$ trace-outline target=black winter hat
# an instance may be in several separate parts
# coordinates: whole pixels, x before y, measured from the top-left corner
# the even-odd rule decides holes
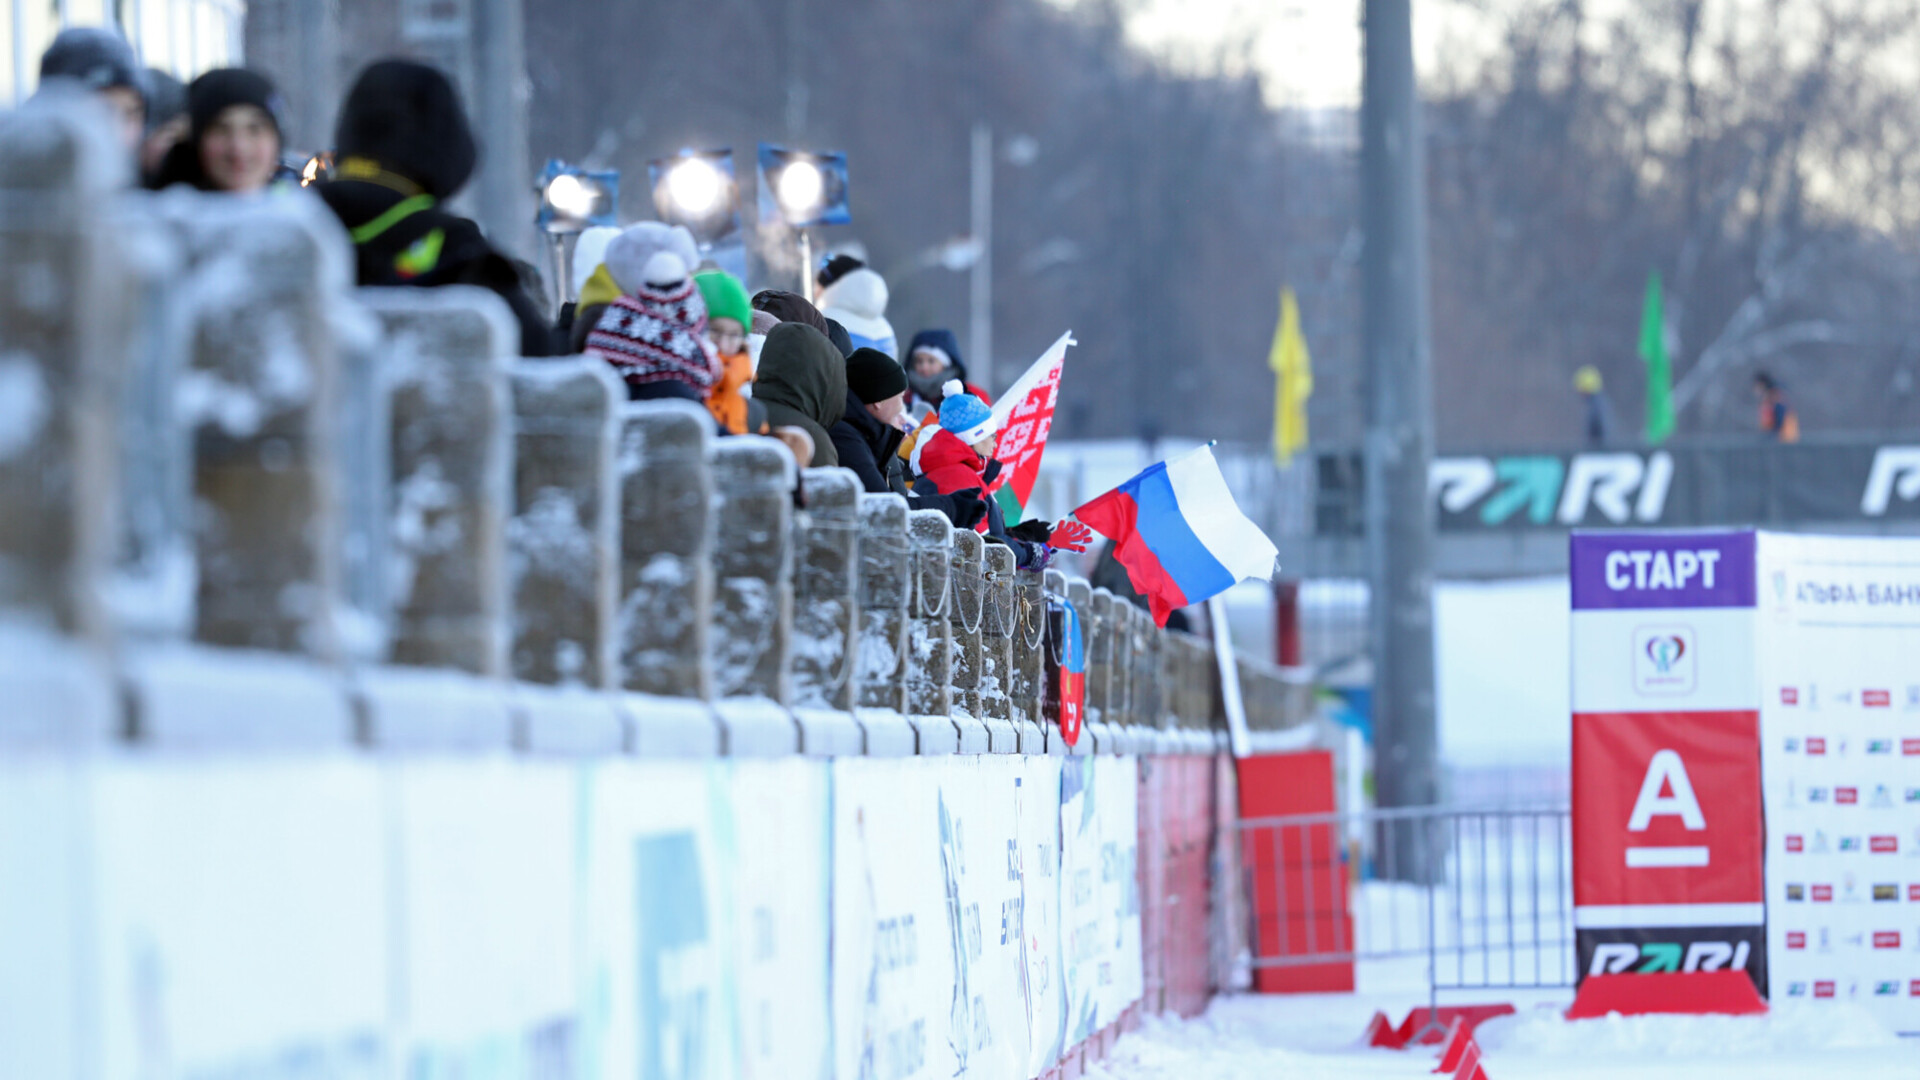
[[[384,169],[413,182],[435,198],[449,198],[472,176],[479,153],[466,113],[450,80],[436,68],[409,60],[391,59],[376,62],[363,71],[344,102],[336,130],[335,149],[338,159],[357,157],[370,159]]]
[[[908,389],[908,381],[905,372],[898,363],[884,353],[874,349],[864,347],[854,351],[846,360],[848,387],[866,404],[873,404],[903,393]]]
[[[843,358],[849,357],[855,351],[850,334],[843,325],[836,320],[828,318],[824,320],[827,325],[826,332],[829,339],[840,352]]]
[[[271,81],[259,73],[239,68],[223,68],[209,71],[194,79],[186,88],[187,108],[191,124],[191,139],[197,142],[225,109],[235,106],[253,106],[262,110],[271,120],[277,133],[283,130],[281,120],[283,102]]]
[[[98,27],[73,27],[60,32],[41,57],[40,80],[69,79],[77,81],[94,91],[123,86],[135,90],[145,102],[148,93],[146,84],[131,46],[118,33]]]
[[[842,254],[833,257],[824,264],[816,275],[816,284],[824,289],[849,273],[866,265],[864,261],[852,255]]]

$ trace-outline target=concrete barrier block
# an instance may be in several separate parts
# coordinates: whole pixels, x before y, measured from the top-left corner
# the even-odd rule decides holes
[[[505,683],[452,668],[440,670],[399,666],[367,666],[352,671],[350,687],[357,741],[363,746],[385,751],[488,751],[508,749],[514,742],[514,715]]]
[[[515,713],[515,747],[525,753],[548,756],[589,757],[627,753],[633,744],[624,714],[611,694],[579,686],[557,686],[523,683],[514,686],[512,696]]]
[[[514,512],[508,527],[509,576],[513,607],[511,660],[514,677],[529,683],[606,690],[615,685],[614,618],[619,561],[618,480],[615,459],[617,408],[625,392],[607,364],[594,359],[522,360],[511,369],[511,385],[515,425]]]
[[[115,341],[125,316],[101,212],[126,171],[125,158],[98,116],[77,102],[46,101],[0,116],[0,263],[0,606],[70,633],[101,635],[108,629],[99,591],[111,551],[117,439]]]
[[[512,408],[508,378],[519,349],[519,329],[506,305],[491,290],[454,286],[435,289],[363,289],[356,295],[378,321],[386,339],[380,355],[389,402],[389,484],[387,573],[394,612],[390,657],[397,664],[452,668],[500,679],[508,673],[510,602],[508,591],[506,528],[513,504]]]
[[[804,478],[807,508],[795,516],[793,694],[794,704],[818,710],[849,710],[853,704],[854,670],[859,622],[858,585],[861,482],[850,469],[807,469]]]
[[[990,753],[1020,753],[1020,733],[1014,722],[1011,691],[1013,679],[1013,650],[1017,619],[1016,564],[1014,553],[1006,545],[988,545],[985,552],[986,594],[982,641],[983,662],[979,682],[982,721],[989,729]]]
[[[106,745],[122,733],[121,703],[115,689],[115,676],[103,650],[61,633],[39,621],[0,615],[0,700],[7,704],[0,712],[0,753],[81,749]]]
[[[912,756],[918,752],[918,733],[904,715],[893,709],[858,708],[854,712],[856,722],[860,725],[864,739],[864,755],[874,757]]]
[[[707,410],[691,402],[653,401],[623,406],[619,450],[621,513],[619,604],[616,631],[621,683],[629,691],[654,696],[707,699],[713,696],[711,629],[713,623],[715,495],[709,459],[714,425]]]
[[[188,328],[186,359],[175,400],[192,439],[198,581],[194,638],[207,644],[298,652],[329,661],[374,650],[384,612],[356,612],[358,622],[344,622],[343,510],[350,503],[342,463],[344,348],[339,317],[351,282],[350,251],[334,217],[314,200],[243,200],[171,190],[159,203],[182,237],[189,269],[174,299]]]
[[[632,752],[642,757],[657,758],[701,758],[718,756],[724,752],[724,733],[710,704],[696,698],[626,693],[617,695],[616,702],[632,735]]]
[[[907,711],[919,734],[921,754],[958,752],[959,733],[951,719],[952,640],[951,634],[953,530],[946,516],[938,511],[922,510],[909,512],[909,538],[912,555],[912,595],[906,671]]]
[[[122,656],[125,737],[138,746],[169,751],[227,751],[343,749],[351,745],[356,735],[354,715],[344,678],[337,668],[300,657],[272,651],[214,648],[185,643],[152,643],[129,647]]]
[[[763,697],[722,698],[712,704],[723,731],[723,752],[730,756],[747,757],[764,757],[797,754],[801,749],[799,729],[793,716],[779,703]]]
[[[717,698],[760,698],[783,705],[792,700],[788,673],[792,628],[792,541],[791,519],[795,469],[791,453],[779,441],[754,435],[717,440],[710,451],[718,507],[713,558],[716,583],[713,622],[714,683]]]
[[[908,508],[903,497],[892,494],[865,494],[860,499],[859,581],[860,637],[854,671],[856,702],[860,709],[901,715],[906,707],[905,684],[906,652],[909,630],[908,612],[912,597],[910,544],[907,536]],[[869,733],[868,753],[874,753],[873,725],[862,719]]]

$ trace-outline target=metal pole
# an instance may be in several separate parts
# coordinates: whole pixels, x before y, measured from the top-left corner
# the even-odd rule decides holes
[[[497,247],[512,256],[523,257],[536,251],[532,208],[528,203],[528,71],[524,44],[525,22],[522,0],[475,0],[470,9],[470,45],[464,72],[470,79],[466,86],[476,128],[487,149],[472,187],[475,216]]]
[[[1428,806],[1438,801],[1431,594],[1432,523],[1427,497],[1428,469],[1433,450],[1423,153],[1411,40],[1410,0],[1366,0],[1362,167],[1364,205],[1363,300],[1368,402],[1365,467],[1365,504],[1375,680],[1376,783],[1382,807]],[[1409,879],[1427,884],[1438,879],[1430,858],[1408,866]]]
[[[815,302],[815,286],[812,266],[813,260],[810,235],[805,227],[800,227],[799,232],[801,294],[808,303]]]
[[[985,123],[977,123],[972,132],[971,175],[971,233],[976,246],[975,257],[971,270],[969,351],[970,373],[976,382],[990,394],[999,392],[993,377],[992,309],[992,261],[993,141],[991,129]]]

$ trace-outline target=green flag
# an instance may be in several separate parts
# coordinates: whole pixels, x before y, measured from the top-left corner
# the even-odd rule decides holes
[[[1672,402],[1672,376],[1669,356],[1667,351],[1660,274],[1656,271],[1650,274],[1645,300],[1639,346],[1639,354],[1647,368],[1645,423],[1646,438],[1650,443],[1659,444],[1671,436],[1676,424]]]

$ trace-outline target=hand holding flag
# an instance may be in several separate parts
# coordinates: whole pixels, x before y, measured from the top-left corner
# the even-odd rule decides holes
[[[1116,543],[1115,557],[1127,571],[1134,588],[1147,597],[1156,623],[1163,626],[1172,610],[1210,599],[1243,579],[1269,579],[1279,553],[1273,543],[1235,504],[1209,444],[1180,458],[1155,464],[1127,482],[1076,510],[1073,517]]]

